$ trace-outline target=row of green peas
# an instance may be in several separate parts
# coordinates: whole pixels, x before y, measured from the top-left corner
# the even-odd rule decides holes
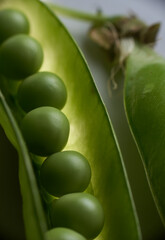
[[[61,151],[67,143],[69,135],[69,122],[67,118],[61,110],[65,105],[67,98],[67,91],[63,82],[56,74],[49,72],[38,72],[43,62],[43,51],[40,43],[29,35],[30,29],[30,25],[26,16],[20,11],[13,9],[5,9],[0,11],[0,74],[11,80],[23,80],[20,85],[17,94],[17,100],[25,115],[20,124],[21,130],[27,145],[30,152],[38,156],[42,156],[46,157],[40,169],[40,182],[47,193],[57,198],[51,204],[50,218],[52,229],[46,233],[47,239],[52,240],[78,240],[93,239],[101,232],[104,222],[104,216],[102,207],[97,199],[93,195],[83,192],[88,187],[91,177],[91,169],[87,160],[82,154],[75,151]]]

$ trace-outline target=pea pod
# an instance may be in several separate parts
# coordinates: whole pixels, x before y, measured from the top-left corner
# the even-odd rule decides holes
[[[164,147],[164,140],[165,132],[164,128],[165,118],[164,102],[165,82],[165,60],[159,56],[150,49],[146,47],[137,48],[137,47],[127,60],[125,90],[125,103],[126,111],[129,123],[131,129],[143,162],[152,192],[161,217],[165,224],[165,196],[164,192],[165,182],[165,175],[164,160],[165,156]]]
[[[42,46],[44,54],[44,60],[42,66],[41,71],[49,71],[58,75],[65,83],[68,94],[67,102],[63,110],[70,122],[70,136],[67,144],[64,150],[73,150],[82,153],[90,162],[92,170],[92,178],[91,185],[88,190],[96,196],[102,204],[105,214],[105,222],[103,230],[96,240],[123,239],[133,239],[131,240],[141,239],[141,235],[135,210],[121,155],[118,149],[118,145],[101,99],[94,84],[93,80],[86,64],[79,50],[67,31],[58,19],[40,2],[36,0],[7,0],[0,5],[3,8],[12,7],[16,7],[25,13],[30,22],[31,30],[31,36],[38,40]],[[4,98],[2,92],[0,95],[0,122],[10,140],[16,148],[20,157],[20,161],[19,173],[21,189],[23,200],[23,209],[25,226],[27,239],[32,240],[40,240],[45,239],[45,233],[48,227],[41,201],[29,154],[27,150],[21,133],[17,124],[21,119],[21,114],[14,99],[10,100],[6,85],[1,77],[1,88],[6,97]]]

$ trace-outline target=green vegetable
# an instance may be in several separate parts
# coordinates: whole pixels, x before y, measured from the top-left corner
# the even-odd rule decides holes
[[[62,80],[56,75],[52,73],[48,72],[39,72],[25,79],[20,86],[18,92],[18,101],[21,107],[27,112],[35,108],[43,106],[51,106],[60,109],[62,109],[65,104],[67,97],[67,93],[66,88]]]
[[[165,184],[165,170],[164,163],[165,153],[164,149],[165,140],[164,136],[165,136],[164,126],[165,122],[164,96],[165,88],[165,60],[146,47],[140,48],[137,47],[128,59],[127,66],[125,88],[125,103],[126,111],[129,123],[131,129],[138,148],[145,167],[150,186],[163,223],[165,223],[165,194],[164,190]]]
[[[29,33],[30,26],[27,18],[22,12],[15,9],[4,9],[0,11],[0,43],[1,43],[8,38],[16,34],[22,33],[27,34]]]
[[[100,204],[96,198],[90,194],[84,193],[72,193],[63,196],[57,200],[55,200],[52,204],[51,213],[50,211],[53,226],[56,227],[63,227],[70,228],[80,233],[86,237],[87,239],[91,239],[96,237],[100,232],[102,229],[104,221],[104,215],[103,210]]]
[[[41,107],[36,109],[35,109],[26,114],[24,118],[21,123],[21,128],[22,132],[30,151],[35,154],[42,156],[46,156],[54,153],[63,149],[67,142],[69,133],[69,124],[68,120],[64,114],[59,110],[55,108],[49,107]]]
[[[48,157],[44,162],[41,168],[40,177],[41,175],[41,182],[45,188],[47,192],[55,196],[60,196],[69,193],[76,192],[80,192],[84,191],[87,187],[90,181],[91,175],[91,170],[88,162],[86,158],[81,154],[77,152],[73,151],[63,151],[65,152],[56,153]]]
[[[25,230],[26,238],[30,240],[45,240],[44,234],[47,230],[47,225],[43,208],[41,201],[34,171],[25,142],[23,138],[20,130],[11,110],[6,102],[6,100],[0,90],[0,124],[4,127],[6,135],[7,135],[13,145],[17,150],[19,154],[19,175],[21,187],[21,191],[23,199],[24,204],[23,209],[23,215],[25,220],[24,223],[26,227]],[[8,218],[10,217],[13,219],[12,223],[15,228],[15,233],[19,230],[18,236],[20,239],[24,239],[24,233],[21,238],[19,229],[20,227],[16,220],[17,215],[13,217],[11,213],[6,219],[6,225],[7,227],[9,222]],[[11,198],[6,198],[7,204],[12,204]],[[5,221],[5,217],[0,222],[0,224],[2,227]],[[10,235],[6,231],[5,238],[9,239]],[[12,183],[9,190],[12,191]],[[16,196],[14,191],[13,198]],[[1,166],[3,166],[2,162],[0,161]],[[18,234],[15,234],[16,239]],[[12,160],[17,160],[15,159],[12,158]],[[15,161],[15,165],[17,162]],[[17,198],[14,200],[18,200]],[[7,176],[10,177],[10,175]],[[14,167],[13,170],[14,172]],[[6,182],[5,185],[6,187]],[[20,201],[19,204],[20,206]]]
[[[103,104],[95,86],[93,80],[86,64],[79,50],[65,28],[53,14],[40,1],[34,0],[5,0],[1,6],[6,7],[16,7],[26,14],[29,20],[31,28],[31,36],[35,38],[43,46],[44,58],[41,71],[49,71],[54,73],[64,80],[68,94],[68,99],[63,112],[68,117],[70,124],[70,133],[69,138],[64,150],[73,150],[81,153],[89,159],[92,172],[92,180],[88,191],[98,198],[104,209],[105,215],[105,222],[104,227],[100,234],[96,239],[98,240],[102,239],[106,240],[113,239],[129,239],[136,240],[141,238],[137,216],[120,152],[110,123]],[[43,161],[42,158],[36,157],[28,152],[18,125],[21,121],[22,115],[22,111],[18,108],[15,96],[11,96],[6,84],[1,84],[0,101],[0,122],[4,129],[8,137],[17,149],[20,158],[19,165],[19,175],[21,190],[23,201],[23,211],[26,234],[28,240],[41,240],[45,239],[45,233],[50,226],[43,214],[47,211],[46,203],[48,205],[53,199],[48,195],[44,194],[44,209],[42,206],[39,191],[43,194],[42,189],[38,189],[34,175],[34,168],[37,173]],[[4,78],[1,76],[1,83],[4,83]],[[49,141],[50,133],[46,140]],[[35,137],[35,132],[33,131],[33,137]],[[38,125],[42,119],[40,117]]]
[[[46,234],[46,239],[49,240],[86,240],[83,236],[76,232],[70,229],[64,228],[56,228],[49,230]]]
[[[0,50],[0,69],[1,73],[8,77],[12,79],[21,79],[26,77],[38,71],[41,66],[43,59],[43,52],[41,46],[38,41],[37,41],[33,38],[27,35],[22,34],[18,34],[18,35],[13,36],[8,39],[1,45]]]

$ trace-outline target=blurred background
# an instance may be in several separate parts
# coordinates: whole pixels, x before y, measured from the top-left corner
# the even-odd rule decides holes
[[[44,2],[50,2],[63,6],[81,11],[95,14],[99,10],[101,10],[103,14],[109,16],[121,14],[126,15],[132,14],[136,14],[139,18],[146,22],[146,23],[151,24],[155,22],[160,22],[162,23],[160,31],[158,36],[158,40],[157,44],[155,48],[157,52],[164,56],[165,56],[165,27],[163,23],[165,22],[165,0],[100,0],[85,0],[81,1],[73,0],[44,0]],[[78,43],[81,47],[82,39],[83,34],[88,30],[89,23],[88,25],[83,22],[69,19],[61,18]]]
[[[88,33],[91,23],[74,19],[59,15],[59,17],[67,28],[85,56],[87,62],[101,96],[111,119],[122,153],[128,175],[139,218],[144,240],[161,240],[165,239],[165,231],[158,214],[149,189],[142,163],[131,135],[128,128],[123,105],[123,78],[117,84],[117,89],[111,89],[111,92],[108,91],[108,84],[110,80],[110,63],[105,52],[90,40],[88,36]],[[1,161],[3,164],[3,169],[0,165],[0,187],[1,191],[0,202],[0,215],[1,219],[0,224],[0,239],[7,240],[24,240],[24,236],[21,207],[22,207],[21,199],[18,182],[18,170],[15,163],[18,161],[16,152],[8,142],[2,129],[0,129],[0,138],[1,146],[0,151]],[[111,16],[116,15],[124,15],[135,14],[149,25],[156,22],[161,22],[161,27],[159,32],[155,50],[157,53],[165,57],[165,19],[164,15],[165,11],[165,0],[85,0],[81,1],[73,0],[50,0],[52,3],[80,11],[96,14],[95,13],[100,10],[105,15]],[[7,198],[9,201],[5,202]],[[43,2],[48,2],[47,0]]]

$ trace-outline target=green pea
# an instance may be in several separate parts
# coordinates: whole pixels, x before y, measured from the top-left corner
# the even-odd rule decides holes
[[[52,207],[50,212],[51,216],[51,219],[53,227],[63,227],[70,228],[78,232],[84,236],[88,239],[94,238],[101,232],[103,225],[104,221],[104,217],[103,210],[98,200],[93,196],[89,194],[85,193],[72,193],[63,196],[57,200],[56,200],[52,203]]]
[[[41,180],[41,182],[47,192],[52,195],[56,196],[60,196],[69,193],[77,192],[81,192],[85,190],[87,187],[90,181],[91,175],[91,170],[88,162],[86,158],[81,154],[77,152],[73,151],[66,151],[62,152],[56,153],[48,157],[44,162],[41,168],[40,174]]]
[[[70,229],[64,228],[55,228],[50,230],[46,233],[46,239],[49,240],[85,240],[87,239],[78,233]]]
[[[55,108],[51,107],[41,107],[33,110],[26,114],[22,121],[21,126],[22,132],[28,147],[31,152],[38,155],[43,156],[47,156],[51,154],[62,150],[64,147],[66,145],[69,133],[69,124],[68,120],[64,114],[59,110]]]
[[[23,34],[19,34],[9,38],[1,45],[0,50],[0,72],[6,76],[12,79],[21,79],[26,77],[38,71],[41,66],[43,59],[43,52],[40,44],[33,38]]]
[[[23,110],[27,112],[35,108],[43,106],[51,106],[60,109],[62,109],[66,101],[67,95],[66,87],[65,86],[61,79],[56,75],[52,73],[48,72],[39,72],[30,76],[23,81],[20,86],[18,92],[18,101]]]
[[[1,43],[8,38],[16,34],[25,33],[23,34],[28,34],[29,32],[30,27],[29,24],[27,17],[21,12],[17,10],[13,9],[4,9],[0,11],[0,43]]]

